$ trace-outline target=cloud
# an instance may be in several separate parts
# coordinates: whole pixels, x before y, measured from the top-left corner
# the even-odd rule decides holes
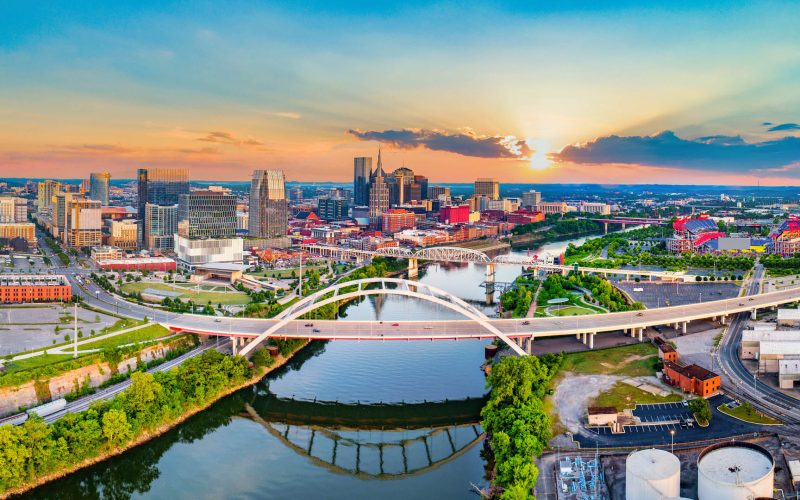
[[[298,120],[302,118],[302,116],[300,113],[288,111],[281,112],[269,112],[268,114],[272,116],[294,120]]]
[[[212,131],[206,135],[196,139],[199,141],[239,146],[263,146],[264,143],[251,137],[241,138],[230,132],[220,131]]]
[[[784,124],[775,125],[768,129],[768,132],[785,131],[795,131],[800,130],[800,124],[792,123],[782,123]]]
[[[710,136],[691,140],[680,138],[670,131],[665,131],[653,136],[613,136],[601,137],[584,144],[567,146],[561,152],[550,155],[554,161],[582,164],[622,164],[701,169],[726,172],[746,172],[786,167],[800,162],[800,138],[790,137],[755,143],[747,143],[737,136]]]
[[[526,158],[533,152],[525,142],[513,136],[480,136],[470,130],[460,133],[449,133],[435,130],[413,129],[375,131],[364,131],[352,129],[347,132],[361,140],[372,140],[391,145],[401,149],[411,149],[422,147],[436,151],[446,151],[465,156],[483,158],[511,158],[522,159]]]

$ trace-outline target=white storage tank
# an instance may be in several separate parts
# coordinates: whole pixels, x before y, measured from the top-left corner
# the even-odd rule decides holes
[[[774,483],[774,461],[770,453],[760,446],[746,442],[727,442],[709,446],[698,457],[698,500],[714,500],[718,499],[743,500],[762,497],[772,498]]]
[[[626,460],[626,500],[649,500],[661,498],[678,498],[680,494],[680,461],[676,456],[666,451],[657,449],[647,449],[631,453]]]

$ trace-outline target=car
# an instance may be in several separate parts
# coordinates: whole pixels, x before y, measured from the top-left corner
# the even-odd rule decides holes
[[[399,323],[394,323],[390,326],[396,327],[400,326]]]
[[[530,323],[530,321],[526,320],[527,321],[523,321],[522,324],[523,325],[529,325]]]
[[[433,327],[429,325],[427,325],[423,328],[426,330],[430,330],[434,328]]]
[[[739,303],[739,306],[743,306],[746,305],[742,302],[743,303]]]
[[[312,333],[319,333],[322,331],[318,328],[314,328],[312,331],[314,332]]]
[[[638,317],[642,317],[644,315],[643,312],[639,312],[635,315]]]
[[[683,406],[688,406],[688,401],[684,400],[685,401],[682,401]]]
[[[314,326],[313,323],[307,323],[303,326],[308,327],[312,327]]]
[[[754,299],[755,298],[751,297],[747,300],[752,301],[754,301]]]
[[[220,323],[221,321],[221,319],[217,318],[214,320],[216,323]]]

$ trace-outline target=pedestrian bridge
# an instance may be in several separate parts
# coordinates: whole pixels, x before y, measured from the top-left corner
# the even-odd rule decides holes
[[[643,328],[662,324],[683,330],[690,321],[712,319],[724,324],[729,316],[743,312],[754,314],[758,310],[800,301],[800,288],[786,289],[757,295],[712,301],[694,304],[635,311],[568,317],[505,319],[490,318],[464,301],[440,289],[413,281],[393,278],[372,278],[337,284],[303,299],[278,317],[269,319],[221,318],[197,315],[175,314],[158,321],[173,330],[232,337],[235,346],[244,338],[245,344],[240,353],[245,355],[270,337],[365,341],[412,340],[450,340],[484,338],[500,338],[519,354],[529,353],[532,341],[537,338],[556,336],[575,335],[591,348],[595,334],[614,331],[624,331],[642,340]],[[320,307],[371,295],[392,295],[424,300],[459,313],[464,320],[426,320],[422,318],[412,321],[369,321],[304,319]]]

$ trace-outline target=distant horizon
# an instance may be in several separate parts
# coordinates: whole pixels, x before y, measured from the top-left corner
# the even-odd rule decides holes
[[[0,172],[44,177],[55,171],[70,179],[85,171],[108,171],[116,178],[134,178],[136,168],[188,166],[196,177],[217,181],[246,179],[254,168],[280,169],[297,182],[345,182],[352,177],[353,157],[382,155],[385,168],[409,167],[435,182],[466,182],[489,174],[504,183],[672,185],[675,179],[692,180],[681,185],[790,185],[800,181],[800,60],[793,49],[800,46],[800,8],[789,0],[734,2],[676,0],[665,6],[619,0],[606,2],[424,2],[335,4],[321,1],[252,3],[117,2],[102,4],[81,0],[43,4],[9,0],[0,4],[0,65],[4,75],[0,82]]]

